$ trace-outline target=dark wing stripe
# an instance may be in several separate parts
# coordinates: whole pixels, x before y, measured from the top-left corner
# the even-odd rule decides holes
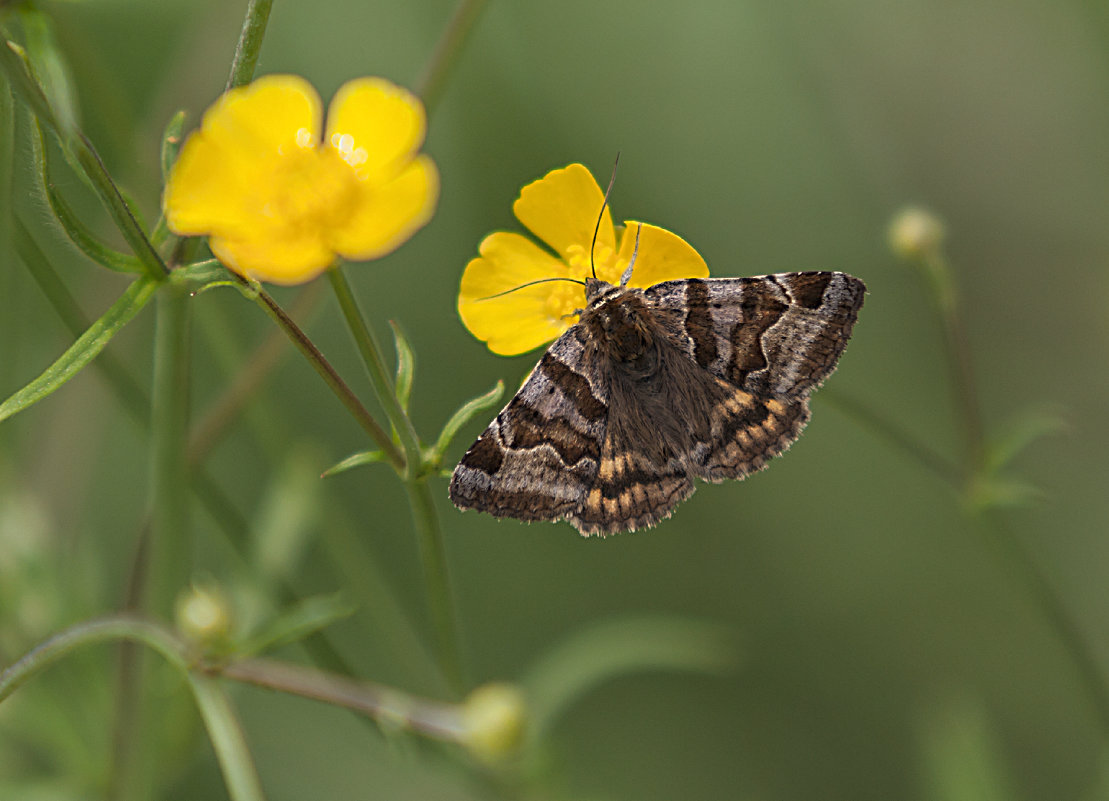
[[[600,459],[600,442],[592,436],[575,428],[569,421],[561,417],[547,417],[517,396],[497,418],[505,445],[513,449],[526,449],[548,444],[557,452],[561,460],[570,467],[576,464],[583,458]]]
[[[718,358],[718,350],[713,328],[713,321],[709,303],[709,293],[704,281],[697,279],[690,279],[686,286],[686,316],[684,322],[685,332],[693,344],[694,358],[700,366],[706,368]]]
[[[557,386],[565,397],[574,407],[584,420],[591,422],[603,419],[607,412],[607,406],[594,395],[589,381],[583,376],[572,369],[548,351],[540,361],[539,368],[552,383]]]

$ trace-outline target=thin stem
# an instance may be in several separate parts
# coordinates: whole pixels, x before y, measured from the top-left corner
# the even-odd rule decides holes
[[[405,484],[417,536],[430,612],[436,636],[437,653],[444,676],[455,692],[463,692],[466,685],[461,660],[458,629],[442,533],[430,488],[425,477],[407,480]]]
[[[157,614],[169,616],[176,593],[187,583],[191,561],[189,556],[186,452],[188,419],[189,373],[188,331],[189,327],[187,295],[171,284],[163,287],[158,297],[152,413],[151,463],[152,477],[151,507],[152,521],[150,587],[147,596]]]
[[[469,33],[486,5],[487,0],[461,0],[435,48],[431,59],[418,79],[415,89],[429,113],[437,103],[444,87],[450,71],[462,50]]]
[[[400,405],[379,348],[359,309],[351,288],[339,266],[328,271],[329,278],[351,333],[357,344],[378,399],[385,410],[405,449],[407,469],[402,473],[416,530],[440,665],[453,690],[460,692],[464,686],[455,616],[442,534],[432,498],[422,471],[422,454],[411,420]]]
[[[264,797],[259,778],[248,748],[240,723],[226,694],[214,679],[190,672],[187,678],[221,769],[230,798],[234,801],[263,801]]]
[[[940,317],[952,375],[952,387],[966,438],[968,453],[968,459],[966,480],[969,488],[984,467],[986,451],[984,429],[968,339],[958,305],[958,300],[948,263],[942,251],[936,249],[924,257],[922,265],[933,290],[933,294]]]
[[[963,487],[963,478],[959,466],[903,430],[892,420],[860,401],[840,394],[831,387],[824,387],[817,397],[823,402],[826,402],[863,425],[863,427],[878,435],[887,442],[908,455],[950,485],[957,491]]]
[[[442,740],[456,740],[462,731],[458,708],[454,705],[418,697],[376,683],[360,681],[314,669],[263,659],[253,659],[212,669],[224,678],[290,694],[313,699],[360,712],[383,724],[402,725],[414,731]]]
[[[378,345],[358,306],[357,301],[340,265],[336,265],[326,272],[350,332],[357,346],[377,398],[395,430],[404,450],[406,475],[411,476],[418,474],[421,462],[420,448],[417,435],[411,422],[397,398],[392,379],[386,367]]]
[[[183,646],[167,629],[157,624],[129,615],[119,615],[93,620],[78,624],[43,642],[0,673],[0,703],[36,675],[75,650],[88,645],[120,640],[141,642],[162,655],[173,665],[183,670],[187,669]]]
[[[286,353],[287,341],[281,330],[272,329],[263,341],[249,354],[240,361],[245,367],[236,371],[231,383],[226,390],[210,407],[193,429],[188,451],[188,459],[191,466],[201,463],[206,455],[221,438],[228,427],[257,393]],[[292,316],[316,306],[321,286],[320,282],[313,282],[297,297],[290,311]]]
[[[255,290],[245,278],[232,274],[233,279],[255,294],[257,302],[267,314],[281,329],[307,360],[380,449],[384,451],[390,463],[400,472],[404,470],[404,457],[390,437],[376,421],[315,345],[269,294],[262,290]]]
[[[247,11],[236,48],[226,87],[228,90],[248,83],[252,80],[258,60],[272,5],[272,0],[249,0]]]
[[[0,702],[36,675],[64,657],[85,646],[112,641],[138,641],[157,652],[185,675],[206,725],[214,749],[223,771],[229,794],[233,801],[262,801],[263,797],[251,759],[232,709],[220,691],[212,686],[210,679],[190,674],[184,646],[170,631],[155,623],[128,615],[118,615],[85,622],[72,627],[42,643],[0,674]]]
[[[1104,732],[1109,733],[1109,688],[1104,671],[1089,642],[1089,637],[1084,634],[1053,584],[1039,567],[1035,559],[1012,530],[1008,528],[998,513],[988,513],[980,516],[983,533],[1010,564],[1070,656],[1086,689]]]

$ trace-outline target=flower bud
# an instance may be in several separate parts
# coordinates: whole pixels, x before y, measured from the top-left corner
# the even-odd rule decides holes
[[[920,259],[934,255],[942,246],[946,232],[943,224],[933,213],[918,207],[907,207],[895,216],[889,227],[888,236],[891,249],[900,257],[906,259]]]
[[[175,609],[176,624],[182,635],[191,642],[207,647],[218,646],[226,643],[230,636],[232,625],[232,616],[229,602],[221,590],[211,585],[205,586],[193,585],[178,597]]]
[[[505,683],[490,683],[475,689],[464,702],[462,713],[464,728],[461,741],[474,755],[486,761],[496,761],[513,753],[522,742],[527,716],[527,710],[524,695],[518,687]]]

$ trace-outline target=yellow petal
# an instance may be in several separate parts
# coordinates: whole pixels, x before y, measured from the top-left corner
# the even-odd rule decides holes
[[[188,138],[167,183],[164,201],[169,227],[179,234],[193,234],[233,232],[243,226],[244,200],[253,196],[255,187],[273,168],[273,163],[295,148],[315,146],[321,125],[321,103],[314,89],[304,80],[295,76],[274,75],[261,78],[251,84],[225,93],[204,115],[200,129]]]
[[[502,355],[515,355],[529,351],[557,337],[575,321],[574,311],[584,305],[584,290],[580,285],[561,281],[555,281],[519,288],[530,281],[568,275],[567,267],[523,236],[514,233],[498,232],[485,237],[480,247],[481,256],[468,264],[462,278],[458,306],[460,317],[474,336],[485,342],[493,352]]]
[[[586,167],[576,163],[554,171],[524,187],[514,204],[513,211],[520,222],[563,257],[567,257],[572,246],[583,248],[588,252],[604,199],[604,194]],[[611,251],[615,246],[615,238],[610,214],[606,205],[597,236],[597,248],[607,247]]]
[[[433,214],[438,194],[438,174],[434,164],[428,156],[419,156],[394,177],[383,184],[375,184],[372,179],[366,178],[358,181],[354,207],[340,224],[330,230],[328,240],[336,252],[351,260],[366,260],[379,257],[395,249],[428,221]]]
[[[665,281],[692,277],[707,278],[709,273],[706,263],[697,251],[683,239],[670,231],[650,224],[626,221],[617,262],[625,267],[636,253],[629,286],[639,288],[645,288]],[[635,248],[638,230],[638,248]]]
[[[329,107],[326,138],[329,146],[337,150],[351,165],[372,178],[377,175],[392,176],[417,152],[424,139],[426,128],[425,112],[421,101],[409,92],[383,79],[377,78],[361,78],[346,83],[338,90]]]
[[[260,281],[289,285],[304,283],[318,276],[335,260],[335,253],[318,236],[306,235],[292,236],[277,227],[258,227],[237,238],[210,237],[209,245],[214,255],[223,263],[236,272]]]

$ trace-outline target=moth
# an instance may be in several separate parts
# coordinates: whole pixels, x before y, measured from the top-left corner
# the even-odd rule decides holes
[[[794,272],[755,277],[670,280],[645,289],[629,288],[630,267],[618,286],[591,277],[585,280],[586,305],[578,321],[550,346],[518,392],[467,451],[453,473],[448,492],[455,506],[528,521],[567,519],[584,535],[603,535],[653,526],[671,515],[676,505],[694,493],[694,478],[712,482],[745,478],[790,446],[810,417],[808,397],[834,370],[852,332],[866,290],[862,280],[841,272]]]

